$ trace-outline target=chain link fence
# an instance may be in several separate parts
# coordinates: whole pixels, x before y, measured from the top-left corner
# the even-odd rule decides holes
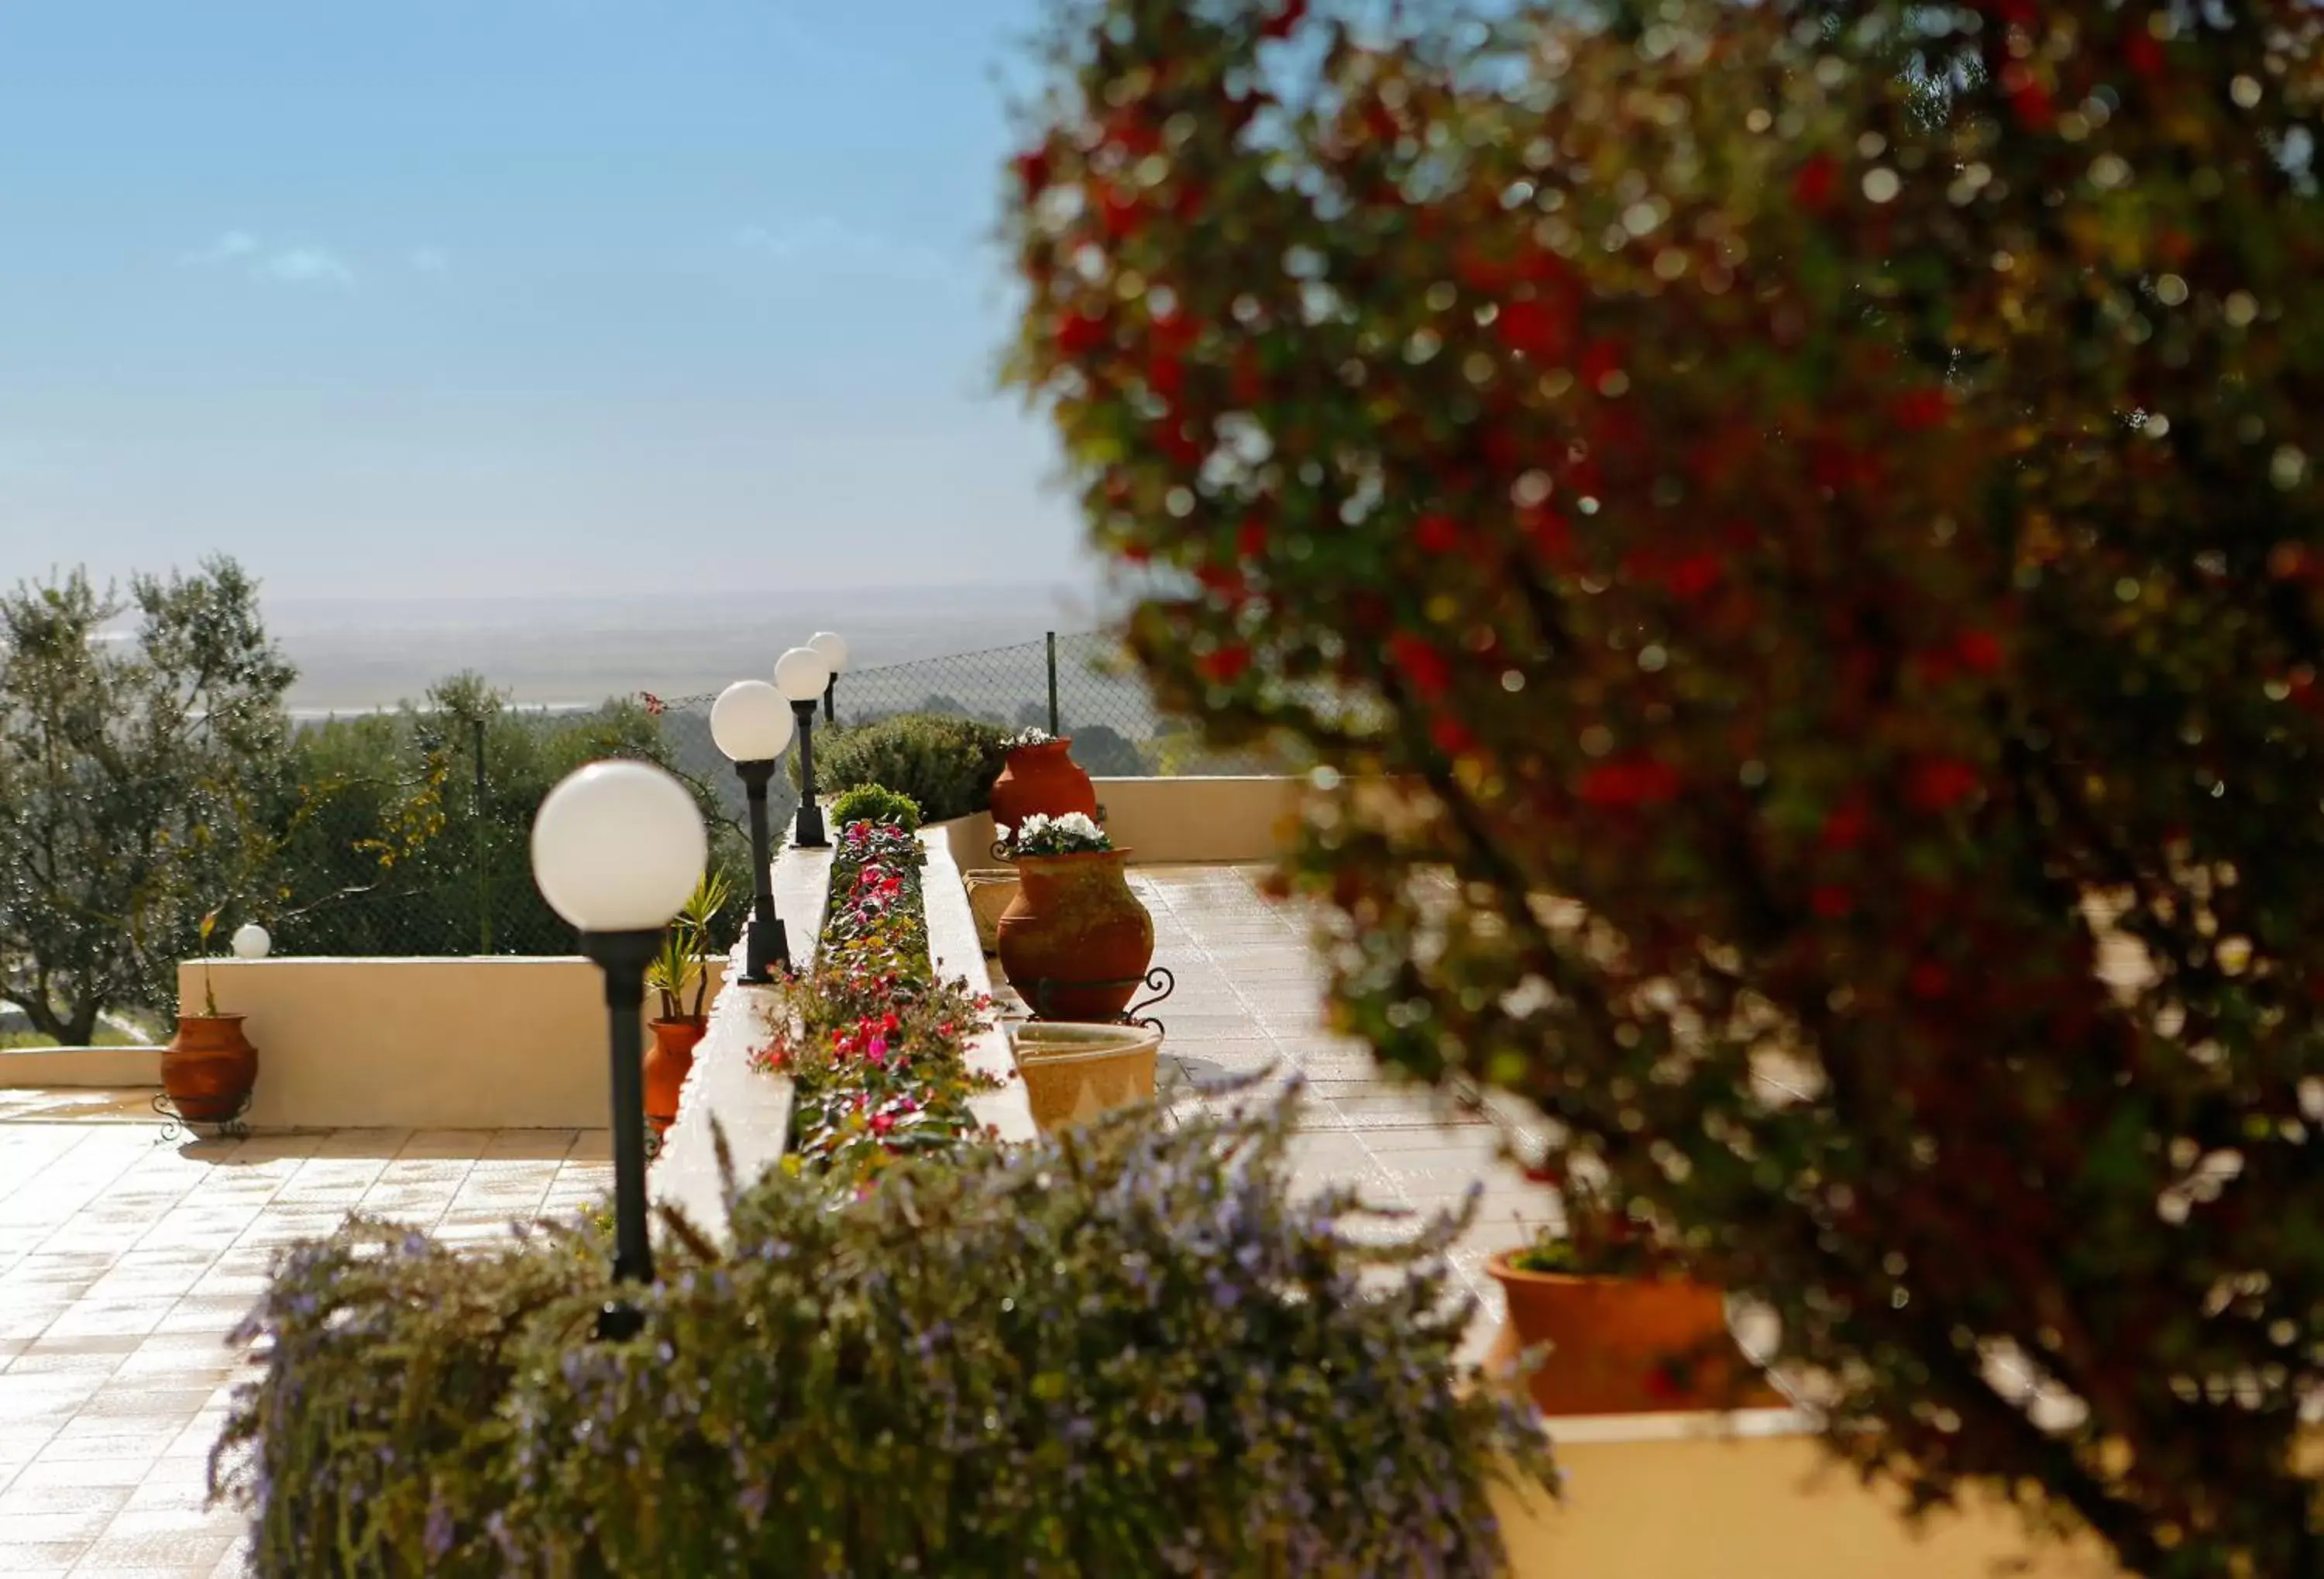
[[[283,881],[272,901],[250,908],[272,930],[279,955],[331,957],[568,954],[573,932],[540,899],[530,871],[530,826],[542,797],[572,767],[608,755],[659,761],[692,787],[714,830],[714,860],[730,877],[736,924],[751,891],[745,802],[739,780],[710,734],[711,695],[664,699],[643,692],[590,710],[529,711],[499,705],[478,685],[466,705],[312,722],[300,730],[301,771],[318,793],[283,852]],[[1073,740],[1074,759],[1095,778],[1298,771],[1301,764],[1263,752],[1224,753],[1204,748],[1189,723],[1166,716],[1116,642],[1098,634],[1068,634],[1021,644],[849,672],[839,677],[831,699],[835,725],[844,729],[908,713],[951,714],[1011,727],[1039,726]],[[770,815],[777,838],[797,807],[797,790],[779,773],[770,787]]]
[[[843,728],[911,712],[972,717],[1015,728],[1036,726],[1072,740],[1074,759],[1093,777],[1156,777],[1269,773],[1297,771],[1288,758],[1264,751],[1218,753],[1204,746],[1191,722],[1166,716],[1117,642],[1102,634],[1050,634],[1047,640],[847,672],[838,677],[832,697],[834,719]],[[715,697],[702,695],[667,703],[668,713],[706,716]]]

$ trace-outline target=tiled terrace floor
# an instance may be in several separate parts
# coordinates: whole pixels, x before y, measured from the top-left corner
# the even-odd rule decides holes
[[[142,1095],[0,1092],[0,1576],[206,1579],[241,1573],[235,1519],[201,1510],[205,1456],[218,1427],[234,1362],[220,1341],[251,1305],[276,1248],[327,1231],[355,1208],[466,1239],[501,1233],[512,1220],[576,1211],[611,1187],[603,1132],[342,1131],[224,1142],[166,1143]],[[1474,1180],[1485,1183],[1481,1214],[1453,1260],[1492,1317],[1499,1310],[1485,1257],[1529,1238],[1549,1203],[1497,1156],[1497,1125],[1380,1080],[1367,1053],[1324,1030],[1317,1013],[1321,974],[1298,917],[1264,902],[1243,869],[1182,866],[1140,870],[1133,880],[1156,917],[1157,962],[1176,973],[1177,991],[1165,1006],[1171,1077],[1204,1082],[1268,1067],[1305,1075],[1310,1094],[1296,1156],[1302,1183],[1354,1179],[1381,1205],[1452,1205]]]
[[[1530,1241],[1557,1213],[1554,1197],[1498,1154],[1517,1120],[1456,1110],[1444,1098],[1385,1079],[1367,1049],[1328,1030],[1320,1014],[1323,974],[1303,915],[1259,895],[1254,869],[1217,866],[1133,868],[1132,883],[1156,919],[1156,963],[1176,973],[1176,992],[1152,1011],[1167,1025],[1165,1079],[1204,1084],[1268,1068],[1305,1077],[1307,1094],[1294,1159],[1300,1182],[1356,1182],[1379,1206],[1454,1208],[1473,1183],[1484,1186],[1478,1217],[1452,1257],[1453,1269],[1481,1301],[1476,1348],[1489,1340],[1501,1313],[1498,1288],[1483,1269],[1490,1254]]]
[[[222,1142],[168,1143],[143,1099],[113,1102],[78,1094],[0,1092],[0,1574],[11,1579],[106,1575],[111,1579],[204,1579],[242,1573],[235,1518],[202,1510],[205,1457],[220,1423],[234,1361],[221,1340],[251,1306],[278,1246],[323,1233],[357,1208],[463,1238],[503,1233],[512,1220],[573,1212],[603,1195],[611,1184],[604,1135],[567,1131],[427,1132],[354,1130]]]

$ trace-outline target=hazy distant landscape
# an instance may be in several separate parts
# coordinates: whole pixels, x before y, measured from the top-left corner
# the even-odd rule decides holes
[[[1041,640],[1045,632],[1088,632],[1101,620],[1087,589],[1038,585],[872,589],[744,596],[716,594],[618,599],[268,600],[268,625],[300,670],[290,704],[301,717],[371,710],[418,699],[433,681],[461,670],[475,670],[524,706],[586,706],[645,689],[670,698],[716,692],[738,678],[769,678],[777,655],[820,628],[845,634],[855,654],[850,667],[867,669]]]

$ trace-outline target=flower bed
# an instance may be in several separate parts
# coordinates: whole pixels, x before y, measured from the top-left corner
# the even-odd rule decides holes
[[[814,966],[770,1005],[765,1065],[789,1076],[794,1084],[794,1142],[784,1166],[859,1188],[895,1159],[948,1147],[982,1134],[967,1099],[983,1085],[964,1063],[967,1040],[986,1028],[990,1002],[936,978],[927,948],[918,841],[899,824],[860,820],[844,825],[835,843],[828,907]]]

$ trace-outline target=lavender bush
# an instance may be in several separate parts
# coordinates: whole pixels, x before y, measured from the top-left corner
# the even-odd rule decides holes
[[[1361,1207],[1344,1193],[1293,1202],[1285,1161],[1286,1105],[1165,1131],[1138,1113],[1014,1152],[967,1147],[942,1163],[900,1162],[863,1198],[835,1208],[824,1191],[771,1174],[735,1201],[733,1247],[722,1255],[678,1222],[641,1338],[618,1346],[587,1338],[606,1272],[561,1235],[475,1255],[371,1224],[290,1252],[244,1335],[269,1339],[263,1375],[243,1390],[212,1467],[213,1490],[252,1510],[261,1575],[724,1574],[1010,1575],[1485,1575],[1504,1566],[1486,1489],[1497,1473],[1547,1482],[1550,1465],[1529,1420],[1457,1374],[1452,1357],[1469,1311],[1449,1290],[1441,1254],[1460,1224],[1434,1220],[1399,1250],[1358,1247],[1339,1231]]]

